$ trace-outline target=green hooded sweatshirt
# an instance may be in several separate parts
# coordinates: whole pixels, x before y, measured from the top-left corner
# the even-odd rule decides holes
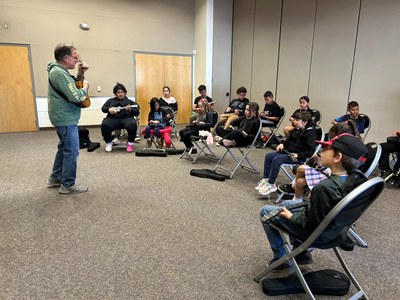
[[[51,81],[52,85],[48,84],[48,113],[51,123],[55,126],[64,126],[77,125],[79,121],[81,113],[81,107],[77,104],[85,100],[87,93],[87,88],[77,89],[75,85],[75,80],[64,67],[56,62],[50,62],[47,66],[47,70],[49,73],[49,81]]]

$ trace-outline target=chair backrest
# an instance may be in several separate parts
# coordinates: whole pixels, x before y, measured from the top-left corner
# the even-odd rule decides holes
[[[360,116],[363,120],[364,118],[365,123],[364,134],[363,132],[362,140],[364,141],[367,135],[368,134],[371,127],[371,120],[367,115],[363,114],[359,114],[359,118]]]
[[[320,111],[316,109],[311,109],[312,113],[312,119],[315,125],[319,125],[321,123],[322,119]]]
[[[212,112],[213,114],[213,119],[212,132],[214,135],[218,122],[219,124],[220,116],[220,115],[218,111],[214,111]]]
[[[167,114],[171,116],[171,117],[168,123],[168,126],[174,127],[176,115],[176,113],[171,107],[167,106],[162,106],[162,108]]]
[[[368,150],[368,154],[367,159],[363,166],[361,170],[367,178],[369,177],[376,167],[379,161],[382,152],[382,148],[381,145],[374,142],[369,142],[371,143],[366,144]]]
[[[379,177],[375,177],[363,183],[353,190],[338,203],[334,207],[322,221],[309,237],[303,244],[306,249],[312,244],[318,248],[326,248],[323,244],[319,244],[317,239],[324,230],[333,222],[338,228],[338,236],[342,233],[342,229],[345,229],[355,223],[368,208],[378,197],[384,189],[385,185],[385,181]],[[337,246],[340,244],[334,245],[327,243],[332,247]]]
[[[325,137],[325,135],[324,131],[322,127],[318,125],[315,125],[314,127],[316,131],[317,140],[324,141]],[[316,147],[314,152],[313,155],[316,155],[320,150],[322,146],[319,143]]]

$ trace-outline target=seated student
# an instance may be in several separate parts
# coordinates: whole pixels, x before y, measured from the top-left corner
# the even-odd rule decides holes
[[[359,105],[356,101],[352,101],[348,103],[347,108],[348,114],[342,116],[335,119],[331,122],[333,125],[339,122],[344,122],[348,120],[352,120],[357,126],[357,128],[360,134],[363,134],[365,130],[365,126],[366,124],[365,119],[360,116],[359,115]]]
[[[214,102],[207,94],[206,86],[204,85],[200,85],[198,88],[198,90],[200,94],[200,96],[196,97],[194,101],[192,111],[193,109],[193,113],[190,117],[190,124],[192,124],[195,119],[196,121],[198,114],[197,112],[198,108],[198,103],[201,99],[205,99],[208,103],[209,107],[209,110],[213,110],[213,106]]]
[[[311,194],[310,206],[307,210],[303,208],[291,211],[287,210],[285,207],[295,203],[290,200],[282,202],[283,210],[278,216],[270,221],[283,227],[290,233],[304,240],[308,238],[334,206],[341,200],[356,186],[366,179],[360,178],[355,181],[356,171],[365,160],[368,150],[361,140],[351,135],[344,133],[327,142],[316,141],[322,145],[321,160],[323,165],[331,168],[331,176],[317,184],[314,188]],[[273,252],[273,259],[268,263],[271,264],[285,255],[282,238],[277,230],[267,223],[262,223]],[[342,228],[337,226],[335,223],[331,223],[319,237],[318,241],[328,242],[336,237],[340,232]],[[297,264],[308,264],[312,263],[311,255],[307,250],[296,257]],[[268,205],[261,208],[260,213],[261,217],[277,209],[277,206]],[[281,270],[290,268],[290,264],[286,262],[275,270]],[[298,242],[291,238],[292,245],[295,247],[299,245]]]
[[[160,130],[165,129],[166,123],[167,113],[161,108],[159,99],[155,97],[150,100],[150,111],[148,115],[148,125],[144,129],[144,136],[147,140],[147,146],[149,149],[152,145],[151,134],[151,130],[154,130],[154,133],[157,139],[158,148],[161,149],[163,148],[163,142],[161,136]]]
[[[117,83],[113,89],[115,97],[107,100],[102,107],[102,111],[108,115],[103,120],[101,126],[102,135],[106,144],[105,150],[108,152],[112,152],[112,132],[117,129],[126,129],[128,133],[128,139],[126,147],[126,152],[133,152],[133,144],[136,137],[137,123],[134,117],[139,115],[140,111],[139,106],[133,101],[126,97],[127,90],[123,84]]]
[[[392,189],[396,189],[400,187],[400,173],[399,175],[400,160],[398,156],[397,161],[394,166],[392,171],[389,164],[389,158],[390,154],[396,152],[400,152],[400,129],[393,131],[391,138],[388,138],[388,141],[384,143],[381,143],[382,151],[378,166],[381,171],[381,177],[385,179],[390,175],[394,172],[394,174],[387,183],[386,187]]]
[[[309,106],[309,97],[305,96],[303,96],[299,98],[300,108],[295,111],[289,119],[289,121],[293,124],[294,118],[294,116],[296,113],[306,111],[310,113],[313,118],[313,113]],[[294,125],[290,125],[284,128],[284,135],[287,137],[289,137],[290,132],[295,128]]]
[[[191,151],[191,153],[196,152],[191,148],[194,146],[191,140],[191,136],[198,136],[200,130],[204,130],[209,131],[213,124],[213,113],[209,110],[207,101],[201,99],[198,104],[198,115],[197,119],[193,121],[193,123],[187,126],[179,132],[180,138],[181,136],[181,141],[185,144],[187,152]]]
[[[264,94],[264,98],[265,102],[264,110],[260,113],[260,117],[263,123],[263,125],[276,126],[278,123],[280,119],[280,108],[278,104],[274,101],[274,97],[272,92],[267,90]]]
[[[227,129],[228,125],[230,125],[230,122],[236,119],[240,116],[244,115],[245,108],[248,103],[249,103],[249,99],[245,98],[247,91],[246,87],[241,87],[237,89],[237,99],[233,99],[229,104],[224,113],[220,115],[220,121],[218,125],[225,125],[223,129]]]
[[[217,127],[216,130],[217,135],[215,138],[219,144],[228,147],[232,147],[236,146],[243,147],[251,144],[255,137],[257,133],[259,128],[258,115],[259,105],[254,102],[250,102],[246,107],[245,111],[245,115],[240,117],[236,119],[231,122],[227,129],[223,129],[222,127]],[[234,129],[235,125],[239,128]]]
[[[319,155],[316,155],[311,158],[309,163],[303,164],[298,167],[296,171],[296,176],[294,184],[286,184],[279,187],[283,192],[290,193],[294,193],[293,201],[301,202],[305,189],[307,185],[311,192],[313,187],[317,184],[322,180],[327,178],[331,174],[331,170],[327,167],[321,164],[321,159]],[[357,137],[361,140],[361,138],[356,127],[355,123],[349,120],[350,121],[342,122],[338,123],[332,126],[328,134],[330,140],[342,133],[347,133]],[[314,160],[314,163],[310,162]]]
[[[300,163],[304,162],[307,158],[311,157],[316,147],[315,143],[316,137],[316,133],[310,112],[299,112],[295,114],[294,121],[295,129],[291,131],[289,137],[282,143],[277,146],[276,151],[266,154],[264,162],[264,178],[259,181],[256,187],[258,191],[259,195],[266,196],[276,191],[277,189],[275,182],[277,178],[281,165],[287,163],[293,163],[293,161]],[[289,157],[288,152],[291,154]],[[284,149],[286,153],[283,153]]]
[[[163,96],[159,98],[159,99],[161,106],[168,106],[172,108],[174,112],[178,111],[178,105],[177,101],[170,93],[170,89],[168,86],[164,86],[163,89]]]

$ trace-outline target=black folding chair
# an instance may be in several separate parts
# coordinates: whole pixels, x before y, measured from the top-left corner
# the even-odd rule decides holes
[[[198,149],[197,154],[193,159],[192,163],[195,164],[201,154],[203,154],[207,157],[216,160],[220,159],[219,158],[207,143],[207,136],[203,137],[199,136],[192,136],[191,139],[196,148]],[[219,114],[217,111],[213,111],[213,124],[211,134],[215,135],[214,134],[216,127],[219,122]],[[181,157],[182,158],[183,157],[185,153],[183,153]],[[190,155],[187,156],[190,157]]]
[[[260,117],[258,120],[259,128],[252,142],[249,146],[245,147],[225,147],[225,153],[221,157],[216,165],[213,170],[221,169],[223,171],[229,174],[228,177],[232,178],[238,169],[240,167],[246,170],[254,173],[259,174],[256,168],[249,159],[248,156],[250,152],[254,147],[258,137],[262,130],[262,125]],[[228,153],[229,153],[236,163],[235,169],[231,170],[226,168],[221,165],[222,162]],[[239,159],[234,153],[234,149],[237,149],[241,156]],[[248,163],[244,166],[245,161]]]
[[[382,148],[381,145],[373,142],[366,144],[369,152],[366,163],[362,166],[362,170],[364,174],[367,179],[369,177],[376,167],[379,161],[382,152]],[[353,223],[353,225],[351,225],[348,232],[348,236],[355,241],[359,245],[364,248],[368,247],[368,245],[361,237],[357,232],[355,228]]]
[[[258,282],[274,269],[285,263],[290,262],[305,291],[311,299],[315,298],[304,278],[303,274],[294,258],[301,253],[311,247],[318,249],[333,249],[342,267],[353,284],[357,289],[357,293],[350,299],[359,299],[361,298],[368,299],[366,294],[350,270],[339,251],[338,247],[347,237],[347,232],[349,228],[368,208],[378,197],[383,190],[385,185],[384,179],[376,177],[362,184],[352,191],[337,204],[333,208],[309,237],[303,241],[298,237],[294,236],[294,238],[302,242],[300,246],[291,251],[286,234],[285,230],[274,223],[270,222],[271,226],[278,230],[283,239],[286,255],[270,265],[253,279]],[[328,243],[322,243],[318,242],[318,238],[321,234],[332,222],[337,226],[342,229],[339,234]]]
[[[366,138],[367,134],[368,134],[371,127],[371,120],[367,115],[363,114],[359,114],[359,117],[363,118],[365,121],[365,125],[364,132],[365,133],[361,134],[363,142]]]
[[[279,122],[275,125],[267,124],[261,117],[261,121],[263,129],[260,134],[263,139],[263,148],[265,148],[269,142],[275,135],[277,131],[280,127],[284,119],[285,115],[285,109],[283,106],[279,106],[280,108],[279,118]]]

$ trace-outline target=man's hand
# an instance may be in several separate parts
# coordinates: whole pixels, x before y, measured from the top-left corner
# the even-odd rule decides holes
[[[234,113],[238,115],[240,114],[240,113],[239,109],[235,109]]]
[[[89,69],[89,66],[84,62],[79,62],[78,67],[78,73],[82,75]]]
[[[132,111],[132,107],[129,103],[126,107],[126,109],[128,112]]]
[[[284,145],[283,144],[279,144],[276,148],[277,153],[278,152],[282,152],[283,148],[284,150]]]
[[[231,112],[232,108],[231,110],[231,107],[227,107],[225,111],[227,113]]]
[[[86,88],[88,91],[89,87],[89,82],[86,80],[84,80],[83,83],[83,88]]]
[[[290,219],[293,214],[287,209],[285,208],[287,207],[282,206],[282,210],[283,209],[281,213],[279,215],[280,217],[285,218],[289,220],[290,220]]]

